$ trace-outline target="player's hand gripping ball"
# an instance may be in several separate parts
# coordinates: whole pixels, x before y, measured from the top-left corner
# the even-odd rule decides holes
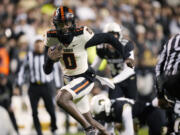
[[[52,46],[54,47],[50,47],[48,50],[48,55],[50,59],[54,61],[58,61],[62,55],[62,50],[63,50],[61,46]]]

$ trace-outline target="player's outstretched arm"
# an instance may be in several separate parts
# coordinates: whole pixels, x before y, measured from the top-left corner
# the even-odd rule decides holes
[[[108,43],[110,44],[119,51],[122,55],[124,60],[126,60],[130,55],[129,53],[125,53],[125,49],[123,45],[119,42],[120,41],[111,34],[109,33],[98,33],[100,34],[96,34],[86,43],[85,48],[86,48],[96,45],[103,43]]]

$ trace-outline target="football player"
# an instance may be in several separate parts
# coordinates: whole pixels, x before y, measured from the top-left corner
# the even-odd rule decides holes
[[[161,135],[162,129],[165,125],[165,121],[166,122],[164,117],[161,113],[161,110],[158,108],[153,107],[151,103],[144,103],[137,101],[135,102],[134,100],[122,97],[121,98],[117,98],[114,100],[113,101],[101,94],[94,96],[91,101],[91,110],[94,115],[94,118],[102,123],[108,122],[107,123],[113,122],[122,123],[124,127],[124,131],[121,133],[124,135],[134,135],[133,120],[133,118],[137,117],[146,122],[149,128],[149,135]],[[108,129],[110,130],[112,134],[114,134],[112,129]],[[157,120],[158,118],[158,122]]]
[[[97,58],[96,56],[95,60],[91,66],[95,69],[99,69],[98,68],[100,64],[103,59],[106,59],[111,72],[112,80],[115,85],[115,89],[114,90],[110,89],[109,91],[109,95],[110,99],[115,99],[119,97],[126,97],[132,99],[136,99],[137,94],[136,77],[134,69],[129,67],[124,61],[123,58],[122,54],[117,51],[112,45],[106,44],[101,44],[96,47],[97,54]],[[119,24],[113,22],[113,23],[107,23],[103,31],[106,33],[110,33],[111,34],[120,41],[120,43],[124,46],[125,50],[126,53],[130,53],[129,58],[130,59],[134,60],[134,50],[133,52],[134,47],[132,42],[124,38],[123,37],[122,29],[121,28]]]
[[[122,44],[115,38],[111,34],[105,33],[95,34],[87,27],[76,28],[75,17],[73,12],[69,7],[60,6],[54,13],[53,21],[55,28],[54,30],[49,30],[46,35],[46,49],[47,57],[45,60],[44,70],[47,75],[52,71],[53,63],[57,61],[61,61],[62,70],[66,78],[67,82],[65,86],[61,88],[57,95],[57,104],[78,121],[84,128],[87,135],[95,135],[97,130],[93,127],[100,129],[99,130],[102,134],[106,135],[108,134],[104,127],[92,118],[88,101],[87,95],[92,89],[94,85],[94,81],[96,76],[92,69],[88,68],[88,64],[86,48],[95,45],[103,43],[108,43],[115,47],[122,55],[124,61],[127,62],[130,67],[133,67],[133,61],[128,59],[130,54],[125,52]],[[97,78],[100,79],[100,77]]]

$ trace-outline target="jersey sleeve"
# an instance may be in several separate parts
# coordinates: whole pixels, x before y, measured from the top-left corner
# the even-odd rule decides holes
[[[129,41],[128,41],[125,47],[125,51],[126,53],[130,53],[130,54],[129,58],[134,59],[134,46],[133,42]]]
[[[50,47],[58,44],[59,42],[57,36],[57,31],[55,30],[51,30],[47,31],[47,33],[45,35],[44,40],[45,46]]]
[[[96,46],[96,52],[98,56],[102,59],[104,58],[105,52],[104,45],[102,44],[100,44]]]
[[[130,55],[129,53],[125,53],[125,49],[123,45],[122,46],[122,42],[121,44],[118,39],[113,36],[113,34],[107,33],[97,33],[99,34],[95,34],[85,45],[85,49],[86,48],[93,46],[103,43],[107,43],[112,45],[122,56],[124,60],[128,58]]]
[[[129,40],[125,46],[125,52],[131,52],[134,48],[134,46],[132,42],[130,41]]]
[[[86,26],[85,26],[83,31],[85,42],[89,41],[94,35],[94,33],[91,29]]]

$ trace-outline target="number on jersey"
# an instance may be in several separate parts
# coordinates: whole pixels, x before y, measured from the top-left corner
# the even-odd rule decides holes
[[[77,67],[75,58],[74,53],[63,53],[63,60],[65,64],[65,67],[68,69],[75,69]]]

